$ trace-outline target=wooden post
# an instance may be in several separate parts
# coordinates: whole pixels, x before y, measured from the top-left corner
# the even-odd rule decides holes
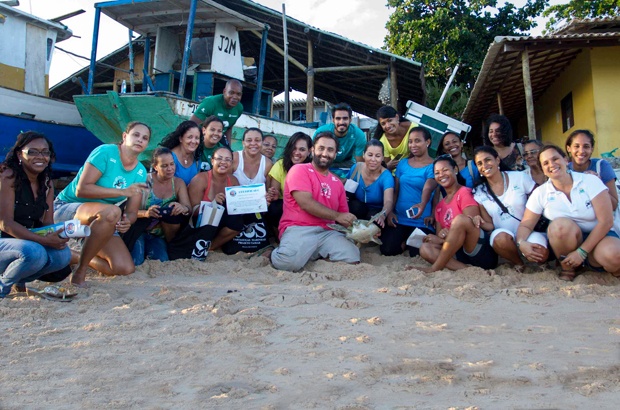
[[[285,100],[284,109],[285,107],[284,116],[284,121],[290,121],[290,112],[289,101],[288,62],[288,48],[287,25],[285,5],[283,2],[282,7],[283,35],[284,47],[284,88]]]
[[[500,115],[504,115],[504,111],[501,97],[501,93],[499,91],[497,94],[497,101],[499,113]]]
[[[532,87],[531,83],[530,72],[529,53],[527,47],[526,47],[522,54],[522,63],[523,79],[526,103],[527,114],[528,132],[528,139],[535,139],[536,136],[535,114]]]
[[[397,80],[396,65],[394,59],[390,63],[390,104],[394,109],[399,110],[398,105],[398,95]]]
[[[314,78],[313,55],[313,44],[312,40],[308,40],[307,43],[308,47],[307,78],[307,88],[306,92],[307,96],[306,103],[306,122],[314,122]]]

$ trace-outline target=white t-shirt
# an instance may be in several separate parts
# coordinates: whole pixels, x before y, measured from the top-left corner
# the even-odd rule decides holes
[[[555,189],[551,180],[549,180],[537,188],[532,194],[526,204],[527,209],[537,214],[542,214],[550,220],[560,217],[566,217],[572,219],[585,232],[591,232],[597,224],[597,220],[591,200],[604,191],[608,189],[598,177],[594,175],[572,172],[573,184],[570,194],[571,200],[569,200],[564,193]]]
[[[514,218],[522,219],[524,213],[528,195],[536,185],[532,178],[524,172],[512,171],[506,172],[508,179],[508,186],[504,193],[498,198],[506,208],[514,217],[508,214],[503,212],[499,205],[495,202],[492,196],[486,190],[486,185],[478,185],[474,194],[474,198],[479,204],[483,206],[492,219],[495,229],[502,228],[514,233],[516,233],[520,221]]]

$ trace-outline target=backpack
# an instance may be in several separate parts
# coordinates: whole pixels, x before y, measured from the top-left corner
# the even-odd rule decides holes
[[[618,205],[613,213],[613,224],[612,229],[620,236],[620,205]],[[602,159],[598,159],[595,165],[597,174],[600,178],[601,167]],[[617,196],[620,200],[620,190],[615,182],[614,186],[616,190]]]

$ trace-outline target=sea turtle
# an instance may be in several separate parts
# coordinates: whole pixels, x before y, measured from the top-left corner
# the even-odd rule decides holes
[[[371,241],[381,245],[382,241],[375,236],[382,230],[375,222],[381,214],[380,213],[375,215],[369,220],[355,220],[349,228],[345,228],[341,225],[337,224],[328,224],[327,226],[335,230],[346,234],[346,238],[354,242],[359,248],[363,244],[367,243]]]

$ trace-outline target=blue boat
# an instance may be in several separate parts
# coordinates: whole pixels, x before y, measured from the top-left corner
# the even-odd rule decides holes
[[[0,161],[3,161],[7,151],[14,143],[19,132],[32,130],[44,133],[53,143],[58,157],[53,167],[58,176],[77,172],[91,151],[102,142],[83,126],[78,110],[73,103],[49,98],[49,70],[55,43],[72,37],[72,31],[59,22],[42,19],[4,4],[0,3],[0,72]]]

